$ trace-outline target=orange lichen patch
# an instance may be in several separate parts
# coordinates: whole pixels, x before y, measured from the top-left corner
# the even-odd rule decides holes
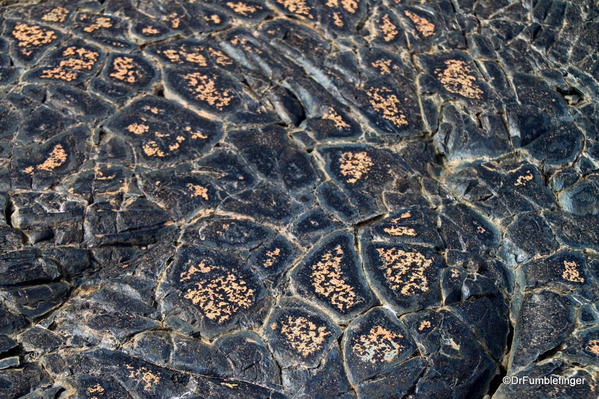
[[[280,248],[276,248],[273,250],[267,251],[265,255],[267,259],[265,261],[263,265],[266,268],[270,267],[275,263],[276,259],[281,253],[281,249]]]
[[[400,108],[401,102],[397,96],[390,89],[383,87],[371,88],[367,93],[370,98],[370,104],[375,110],[382,114],[382,117],[388,120],[396,126],[400,127],[408,124],[407,118],[405,112]]]
[[[287,315],[284,319],[280,321],[280,330],[289,345],[302,356],[306,357],[323,348],[327,336],[332,333],[324,326],[317,326],[314,322],[303,316],[295,316]],[[273,329],[277,328],[276,324],[273,324]]]
[[[160,109],[156,107],[146,106],[143,107],[144,110],[152,112],[154,114],[158,114],[160,111]]]
[[[99,29],[105,28],[109,28],[113,26],[111,17],[100,16],[102,17],[96,17],[93,23],[83,28],[84,32],[91,33]]]
[[[188,126],[183,129],[187,132],[191,132],[191,133],[190,137],[193,139],[206,139],[209,137],[206,135],[202,132],[198,130],[199,131],[194,131],[192,132],[193,129],[189,126]]]
[[[356,12],[358,8],[359,4],[359,0],[327,0],[326,5],[327,6],[331,8],[337,8],[341,5],[345,11],[352,14]]]
[[[126,367],[129,371],[129,378],[135,379],[144,384],[142,388],[146,391],[153,389],[160,381],[160,372],[154,372],[145,367],[137,368],[130,365],[126,365]]]
[[[47,29],[41,26],[22,23],[17,23],[11,33],[14,38],[18,41],[17,44],[20,47],[39,47],[50,43],[57,38],[57,34],[53,30]]]
[[[459,94],[468,98],[480,98],[484,91],[475,83],[477,79],[474,75],[473,71],[466,61],[454,59],[444,60],[445,68],[435,68],[435,74],[448,92]]]
[[[60,61],[59,65],[62,67],[67,67],[73,69],[80,70],[82,69],[91,70],[100,56],[99,52],[93,51],[82,47],[70,46],[63,51],[62,55],[69,58]]]
[[[324,114],[323,114],[322,118],[327,120],[331,120],[337,128],[341,128],[350,127],[350,125],[346,122],[343,119],[336,111],[333,107],[329,107],[328,111]]]
[[[361,152],[344,152],[339,159],[340,165],[340,173],[344,176],[350,176],[345,180],[349,183],[355,183],[364,175],[368,173],[374,164],[371,158],[366,151]]]
[[[344,25],[343,19],[340,13],[336,12],[334,12],[333,15],[333,22],[336,26],[341,27],[345,26]]]
[[[421,321],[418,327],[419,332],[420,331],[424,331],[426,329],[431,328],[432,325],[430,321],[428,320],[424,320],[422,321]]]
[[[527,171],[527,174],[519,176],[514,184],[516,186],[522,186],[526,185],[526,182],[533,180],[534,177],[531,171]]]
[[[378,69],[380,74],[382,75],[391,73],[392,60],[390,59],[379,59],[371,63],[372,66]]]
[[[314,18],[311,13],[311,9],[305,0],[276,0],[276,2],[280,4],[290,12],[300,16],[312,19]]]
[[[391,226],[393,227],[384,228],[384,230],[387,234],[395,236],[416,236],[417,234],[416,230],[412,228],[405,226]]]
[[[141,147],[147,156],[154,156],[163,157],[167,154],[163,152],[158,145],[157,141],[151,140],[149,141]]]
[[[391,41],[395,39],[399,33],[397,26],[392,22],[388,14],[385,14],[382,19],[382,23],[380,24],[380,28],[383,34],[383,39],[387,42]]]
[[[180,27],[181,21],[181,17],[176,13],[174,12],[170,14],[162,17],[162,20],[165,20],[170,22],[172,28],[176,29]]]
[[[261,9],[262,7],[258,5],[254,6],[248,4],[240,1],[236,2],[228,1],[230,2],[225,3],[227,7],[228,7],[236,13],[239,14],[246,16],[254,13]]]
[[[404,14],[413,22],[416,27],[416,30],[424,37],[428,37],[434,34],[435,29],[435,25],[429,21],[425,18],[414,13],[408,10],[404,10]]]
[[[149,126],[144,124],[138,123],[133,123],[129,125],[128,124],[127,129],[128,131],[134,134],[139,135],[146,133],[149,129]]]
[[[67,159],[67,154],[62,145],[57,143],[53,148],[48,157],[44,162],[40,164],[35,167],[31,166],[25,169],[24,168],[24,172],[29,174],[32,173],[35,169],[47,171],[50,171],[62,165]]]
[[[106,390],[99,384],[94,385],[96,386],[88,387],[87,390],[90,393],[102,393]]]
[[[203,261],[196,266],[192,264],[189,269],[185,272],[182,272],[179,277],[181,282],[191,279],[191,276],[199,272],[200,273],[207,273],[213,270],[215,268],[213,267],[208,265]]]
[[[192,288],[188,289],[184,297],[189,300],[194,304],[199,306],[205,316],[209,319],[221,323],[226,321],[241,309],[247,309],[253,305],[255,298],[255,289],[249,287],[248,283],[243,279],[230,272],[227,272],[214,277],[207,277],[202,279]]]
[[[220,24],[222,21],[221,17],[217,14],[211,14],[210,16],[206,16],[205,19],[214,23],[215,24]]]
[[[146,34],[147,35],[155,35],[160,34],[161,31],[159,29],[152,26],[147,26],[141,29],[142,33]]]
[[[199,197],[203,198],[206,200],[210,199],[209,198],[208,193],[208,189],[207,188],[197,184],[193,184],[189,183],[188,185],[187,183],[187,187],[190,191],[192,197]]]
[[[185,61],[197,64],[201,66],[208,66],[207,62],[206,57],[199,53],[200,48],[194,48],[189,51],[185,49],[168,49],[161,52],[164,56],[168,58],[172,62],[181,64]]]
[[[119,56],[114,59],[112,65],[113,72],[110,73],[109,76],[122,81],[130,83],[134,83],[143,76],[143,74],[135,63],[133,58],[124,56]]]
[[[181,76],[186,80],[197,99],[204,101],[218,109],[222,109],[230,104],[233,98],[229,90],[217,88],[214,78],[212,78],[199,72],[193,72]]]
[[[65,81],[71,81],[76,80],[78,76],[76,72],[66,70],[60,67],[55,67],[53,68],[43,69],[40,74],[41,79],[42,78],[59,79]]]
[[[429,290],[429,282],[424,272],[432,265],[432,259],[427,258],[419,252],[415,251],[407,251],[397,248],[376,248],[385,269],[385,277],[390,286],[393,290],[397,290],[403,295],[413,295],[419,292],[425,292]]]
[[[220,65],[229,65],[233,64],[233,62],[230,57],[226,56],[222,51],[209,47],[208,51],[210,55],[211,56],[215,58],[215,62]]]
[[[368,333],[361,335],[355,339],[352,348],[355,354],[364,361],[368,361],[372,363],[384,362],[391,362],[396,358],[400,350],[404,348],[400,343],[403,335],[391,331],[380,325],[377,325],[372,327]]]
[[[310,276],[313,287],[316,293],[320,294],[327,298],[333,306],[342,311],[344,311],[353,306],[360,301],[353,287],[347,282],[341,269],[344,253],[342,248],[338,245],[331,251],[325,252],[316,263],[310,266],[312,272]]]
[[[589,341],[586,348],[591,352],[597,355],[599,355],[599,339],[595,339],[590,341]]]
[[[584,283],[585,279],[581,275],[578,269],[578,264],[574,261],[570,261],[564,260],[563,263],[564,267],[564,271],[562,273],[562,278],[571,282]]]
[[[62,7],[55,7],[46,14],[40,18],[44,21],[53,22],[65,22],[69,11],[66,8]]]

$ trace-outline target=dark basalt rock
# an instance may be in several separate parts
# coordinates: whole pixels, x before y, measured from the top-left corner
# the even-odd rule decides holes
[[[0,399],[106,398],[271,399],[431,399],[596,398],[599,361],[599,179],[599,27],[596,0],[429,0],[425,1],[375,0],[0,0]],[[552,375],[585,379],[579,384],[508,384],[502,377],[548,377]]]

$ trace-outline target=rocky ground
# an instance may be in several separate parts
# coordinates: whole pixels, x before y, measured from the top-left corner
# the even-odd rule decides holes
[[[4,1],[0,7],[0,265],[0,398],[81,398],[296,399],[597,398],[599,363],[599,3],[595,0],[96,0],[92,1]],[[582,378],[578,384],[503,384],[502,378],[552,376]]]

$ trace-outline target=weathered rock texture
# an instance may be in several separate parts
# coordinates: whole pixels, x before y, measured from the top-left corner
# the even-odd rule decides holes
[[[0,1],[0,239],[0,398],[351,399],[597,398],[599,363],[599,4],[594,0],[152,0],[15,1]],[[584,378],[580,385],[505,385],[502,376],[553,376]]]

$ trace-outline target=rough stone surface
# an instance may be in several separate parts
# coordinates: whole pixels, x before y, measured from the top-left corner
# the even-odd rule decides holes
[[[599,385],[599,2],[591,0],[0,0],[0,399],[539,399],[596,399]],[[531,383],[530,378],[580,378],[579,382]]]

